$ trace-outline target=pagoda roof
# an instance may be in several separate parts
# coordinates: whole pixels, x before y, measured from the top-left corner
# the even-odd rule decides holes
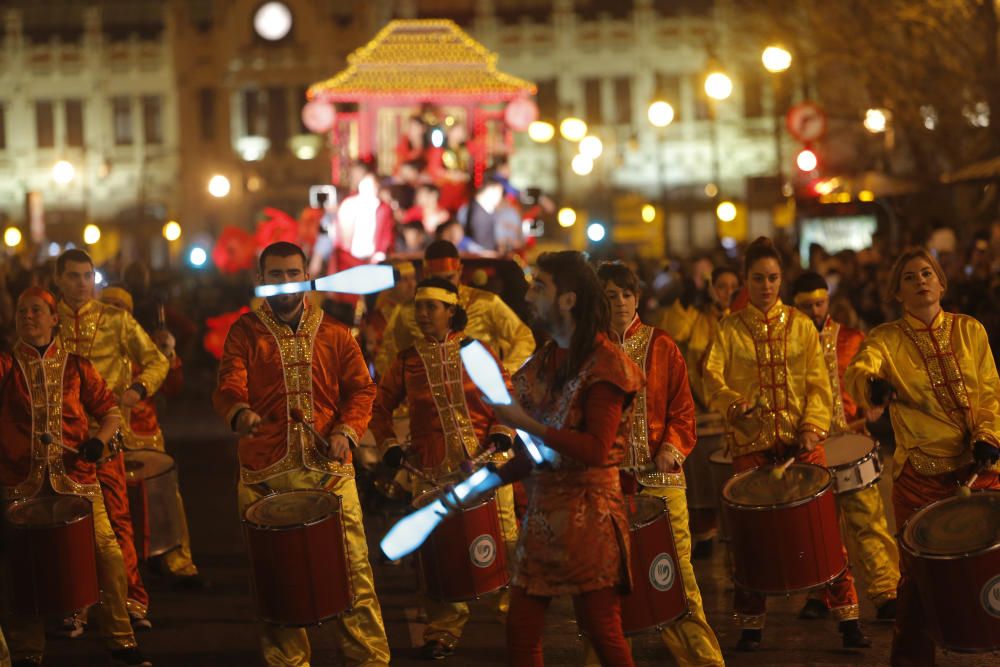
[[[360,101],[375,97],[384,97],[429,100],[441,99],[470,98],[488,101],[505,100],[536,93],[536,86],[531,82],[496,70],[497,56],[471,37],[450,19],[392,20],[371,41],[348,56],[348,67],[330,79],[312,85],[307,92],[308,99],[320,98],[329,101]]]

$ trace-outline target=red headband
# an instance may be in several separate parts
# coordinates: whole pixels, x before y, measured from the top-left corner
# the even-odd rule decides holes
[[[26,289],[19,295],[18,302],[27,297],[35,297],[44,301],[49,307],[51,313],[57,313],[57,301],[53,294],[42,287],[34,286]]]
[[[460,270],[461,266],[461,262],[459,258],[451,257],[443,257],[445,258],[427,259],[424,262],[427,273],[432,274],[452,273]]]

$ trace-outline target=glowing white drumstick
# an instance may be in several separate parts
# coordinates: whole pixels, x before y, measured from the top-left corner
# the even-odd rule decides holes
[[[321,291],[363,295],[382,291],[393,287],[395,283],[393,267],[386,265],[363,265],[308,281],[260,285],[255,288],[254,293],[256,297],[267,297],[311,291]]]
[[[417,550],[450,512],[444,501],[438,499],[402,518],[392,527],[381,541],[380,546],[384,554],[391,560],[398,560]],[[446,496],[451,494],[459,503],[471,496],[484,494],[502,485],[500,477],[490,467],[484,467],[462,482],[444,492]],[[455,505],[454,501],[449,498],[449,504]]]
[[[472,340],[461,347],[460,354],[464,367],[470,378],[480,391],[493,403],[501,405],[508,405],[512,403],[512,399],[508,391],[499,367],[494,358],[480,341]],[[525,446],[532,460],[539,465],[548,460],[553,460],[556,456],[551,449],[540,443],[536,443],[532,437],[521,429],[515,429]]]

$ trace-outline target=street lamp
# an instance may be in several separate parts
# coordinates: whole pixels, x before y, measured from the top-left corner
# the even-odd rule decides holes
[[[533,121],[528,128],[528,135],[531,140],[537,143],[546,143],[552,140],[555,134],[555,129],[551,123],[540,121]]]
[[[648,109],[647,116],[650,123],[654,126],[660,128],[666,127],[673,122],[675,115],[674,108],[667,102],[658,100],[651,103]]]
[[[597,136],[585,136],[579,143],[579,153],[593,160],[599,158],[603,151],[603,143]]]
[[[772,45],[764,49],[762,53],[762,63],[766,70],[772,73],[780,73],[789,69],[792,62],[792,56],[790,52],[780,46]]]
[[[570,117],[563,120],[560,125],[560,134],[567,140],[573,142],[577,142],[581,140],[587,135],[588,127],[585,121],[574,117]]]
[[[571,166],[572,170],[578,175],[585,176],[592,172],[594,165],[593,159],[583,154],[578,154],[572,159]]]
[[[727,99],[732,94],[733,86],[732,80],[725,74],[718,71],[713,71],[706,77],[704,86],[706,94],[713,99],[720,101]]]
[[[162,234],[165,239],[172,242],[178,240],[181,236],[182,230],[180,225],[175,221],[169,221],[162,227]]]
[[[737,210],[735,204],[730,201],[721,201],[716,208],[716,214],[719,220],[723,222],[732,222],[737,217]]]
[[[641,210],[641,219],[646,223],[651,223],[655,220],[656,216],[656,211],[655,207],[651,204],[645,204]]]
[[[52,178],[58,185],[63,186],[68,185],[75,177],[75,167],[69,162],[65,160],[58,160],[52,168]]]
[[[871,108],[866,111],[865,118],[863,122],[865,129],[874,134],[885,132],[889,121],[890,113],[884,109]]]
[[[796,164],[801,171],[808,174],[814,171],[818,165],[818,158],[815,152],[808,148],[800,151],[796,158]]]
[[[8,248],[15,248],[22,242],[22,234],[18,228],[12,226],[5,229],[3,237],[4,243]]]
[[[221,198],[225,197],[229,194],[231,187],[230,180],[223,175],[217,174],[212,176],[208,184],[208,191],[210,195],[217,198]]]
[[[596,243],[602,241],[606,235],[606,229],[602,223],[594,222],[589,225],[587,229],[587,236],[591,241]]]
[[[101,230],[96,224],[87,224],[83,231],[83,240],[88,245],[94,245],[101,239]]]
[[[557,220],[559,225],[564,228],[572,227],[577,222],[577,214],[575,210],[568,207],[564,207],[559,210],[557,214]]]

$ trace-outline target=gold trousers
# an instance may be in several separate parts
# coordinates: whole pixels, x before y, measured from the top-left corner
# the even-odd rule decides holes
[[[877,484],[861,491],[836,495],[842,532],[850,557],[851,567],[860,569],[866,584],[866,595],[876,607],[896,598],[896,590],[900,576],[898,550],[888,527],[882,498]],[[818,589],[809,595],[815,599],[825,599],[824,589]]]
[[[238,482],[238,500],[241,517],[247,506],[268,493],[306,489],[323,489],[341,497],[341,511],[349,560],[350,576],[355,597],[353,610],[324,624],[322,629],[332,633],[348,666],[383,667],[389,664],[390,654],[370,564],[360,504],[354,479],[314,471],[298,470],[268,480],[264,483],[250,486]],[[311,651],[307,631],[303,628],[289,628],[262,623],[260,629],[262,654],[267,665],[274,667],[307,667],[310,663]]]
[[[102,497],[90,498],[92,505],[96,546],[98,583],[100,591],[100,601],[95,610],[106,646],[111,650],[134,647],[136,643],[126,607],[126,578],[124,564],[119,546],[106,511]],[[45,636],[44,623],[42,617],[5,612],[3,622],[13,659],[27,659],[41,661],[45,646]]]
[[[677,552],[677,566],[683,580],[688,607],[688,613],[662,630],[661,637],[677,663],[681,667],[709,667],[724,666],[725,662],[717,637],[707,621],[700,592],[691,561],[692,538],[690,530],[685,488],[667,487],[662,488],[644,487],[640,493],[665,499],[669,510],[672,530]],[[596,654],[589,642],[585,640],[586,646],[584,662],[586,667],[598,667],[600,663]]]
[[[423,602],[428,620],[424,633],[424,641],[439,641],[454,649],[461,636],[463,628],[469,618],[469,605],[463,602],[443,602],[424,595]],[[514,507],[513,486],[507,485],[496,490],[497,509],[506,550],[508,565],[512,564],[513,557],[517,542],[518,528]],[[498,619],[504,622],[509,606],[509,590],[505,589],[495,596]]]

